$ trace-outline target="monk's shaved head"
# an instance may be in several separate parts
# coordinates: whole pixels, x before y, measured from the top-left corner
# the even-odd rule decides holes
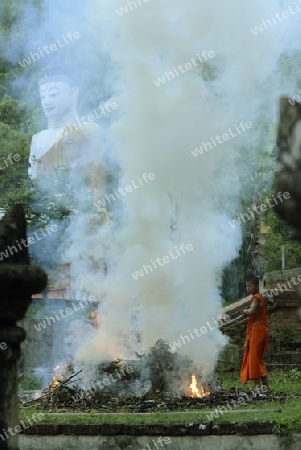
[[[255,275],[251,274],[253,275],[249,275],[246,279],[246,282],[249,283],[251,283],[258,287],[259,285],[259,278]]]

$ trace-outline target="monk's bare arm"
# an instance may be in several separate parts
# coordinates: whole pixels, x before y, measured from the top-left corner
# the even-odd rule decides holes
[[[247,315],[247,316],[251,316],[257,313],[257,312],[259,308],[258,300],[256,297],[252,303],[252,305],[248,308],[243,310],[243,313]]]

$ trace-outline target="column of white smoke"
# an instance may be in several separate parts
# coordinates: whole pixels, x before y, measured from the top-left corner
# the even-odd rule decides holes
[[[96,345],[83,345],[80,354],[91,358],[100,342],[100,348],[118,348],[117,335],[130,334],[135,338],[130,320],[132,304],[139,302],[139,325],[144,349],[160,338],[172,341],[183,335],[190,335],[190,341],[182,350],[201,364],[205,372],[212,371],[219,349],[226,341],[218,329],[210,330],[201,337],[193,339],[188,332],[203,326],[217,316],[220,306],[218,287],[219,275],[225,264],[235,257],[240,241],[240,230],[231,228],[222,207],[218,207],[218,190],[222,192],[224,201],[236,201],[240,187],[227,176],[227,171],[232,172],[235,165],[235,156],[245,142],[250,142],[257,132],[253,129],[214,148],[195,159],[190,152],[211,138],[224,133],[237,122],[253,120],[259,100],[261,82],[269,75],[278,52],[277,43],[274,30],[259,37],[252,35],[250,28],[275,9],[276,1],[259,2],[209,2],[173,0],[141,2],[121,16],[115,11],[123,5],[123,1],[98,2],[99,17],[108,22],[106,42],[113,59],[121,65],[121,76],[125,91],[116,98],[122,117],[112,128],[111,137],[124,171],[120,186],[124,186],[145,172],[155,174],[156,179],[124,196],[125,214],[121,231],[112,237],[109,258],[113,263],[105,285],[107,300],[107,313]],[[156,86],[153,80],[200,55],[203,50],[214,50],[216,57],[208,62],[215,70],[215,81],[205,82],[201,75],[201,65],[175,77],[160,87]],[[167,254],[182,243],[191,243],[193,250],[143,276],[135,281],[130,274]],[[178,204],[177,233],[170,232],[170,204],[168,193],[172,193]],[[123,356],[121,346],[116,353]]]

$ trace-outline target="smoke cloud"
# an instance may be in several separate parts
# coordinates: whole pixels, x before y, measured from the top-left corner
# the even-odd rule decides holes
[[[181,1],[154,2],[141,5],[120,17],[116,12],[122,2],[99,3],[100,16],[107,18],[110,24],[104,36],[107,48],[113,60],[121,66],[120,72],[125,90],[114,98],[125,115],[110,128],[110,136],[123,169],[121,187],[144,172],[154,172],[156,180],[124,197],[124,215],[122,228],[114,235],[108,258],[112,263],[110,274],[105,281],[107,313],[99,338],[112,344],[117,335],[133,336],[133,327],[130,317],[136,307],[143,348],[152,345],[158,337],[172,341],[189,330],[198,329],[217,316],[221,305],[219,286],[222,268],[236,256],[241,240],[240,233],[227,227],[227,216],[221,202],[238,202],[239,186],[231,176],[237,168],[236,157],[243,145],[254,137],[256,130],[234,138],[194,159],[190,151],[217,134],[221,134],[239,122],[254,120],[262,93],[261,86],[273,69],[279,54],[277,33],[272,32],[256,40],[249,30],[253,24],[275,7],[275,1],[268,2],[263,6],[258,2],[252,5],[212,2],[205,7],[195,0],[184,5]],[[193,340],[185,346],[185,352],[201,365],[205,374],[213,369],[219,351],[226,341],[223,335],[217,329]],[[206,62],[210,80],[206,82],[202,66],[173,77],[159,88],[153,80],[178,67],[201,55],[204,50],[213,51],[216,57]],[[147,274],[135,281],[130,274],[166,254],[182,243],[192,243],[192,251]],[[82,347],[94,354],[97,340],[94,346]],[[229,38],[234,30],[238,40]]]
[[[82,37],[39,63],[58,61],[67,55],[74,65],[81,87],[82,104],[87,111],[95,106],[90,87],[94,83],[99,84],[98,102],[110,99],[118,104],[118,114],[102,123],[104,131],[102,148],[89,155],[90,161],[117,162],[122,170],[117,186],[125,187],[134,181],[138,187],[120,195],[120,199],[110,205],[114,220],[93,228],[90,214],[72,217],[67,233],[64,259],[71,262],[73,282],[78,293],[88,292],[100,300],[101,328],[75,337],[78,343],[76,357],[81,360],[98,362],[108,358],[132,358],[133,350],[146,349],[161,337],[171,342],[218,317],[221,306],[220,288],[222,271],[225,265],[235,258],[241,244],[240,230],[229,226],[228,206],[239,208],[238,156],[247,157],[245,148],[258,139],[257,124],[262,102],[267,104],[266,114],[274,114],[281,86],[275,82],[275,90],[267,89],[267,81],[273,73],[284,46],[283,34],[288,35],[288,25],[280,23],[255,35],[250,30],[283,7],[277,0],[242,2],[213,0],[205,4],[197,0],[134,1],[125,3],[121,0],[98,1],[87,7],[80,2],[45,2],[37,31],[28,39],[28,52],[61,36],[70,30],[79,32]],[[204,375],[211,372],[226,339],[216,327],[208,333],[190,340],[182,350],[202,367]],[[206,151],[194,158],[192,152],[203,143],[209,143]],[[156,177],[147,183],[141,180],[145,172]],[[192,249],[184,254],[180,249],[181,244],[191,244]],[[100,60],[104,61],[102,74],[95,73]],[[171,259],[162,265],[156,260],[168,255]],[[229,135],[227,139],[213,143],[216,136]],[[131,275],[143,269],[143,275],[136,279]],[[241,122],[253,124],[251,128],[241,128]],[[87,163],[87,155],[83,155],[78,165]],[[104,260],[107,266],[107,275],[101,268]],[[29,7],[25,20],[31,20]],[[158,87],[158,78],[165,79]],[[143,267],[149,265],[148,274]]]

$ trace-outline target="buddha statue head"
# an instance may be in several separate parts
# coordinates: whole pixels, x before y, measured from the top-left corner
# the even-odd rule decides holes
[[[63,127],[67,124],[75,121],[77,117],[77,108],[78,90],[75,82],[68,72],[61,66],[57,66],[52,69],[50,69],[46,75],[39,80],[39,89],[42,108],[48,120],[48,128],[58,128]]]

